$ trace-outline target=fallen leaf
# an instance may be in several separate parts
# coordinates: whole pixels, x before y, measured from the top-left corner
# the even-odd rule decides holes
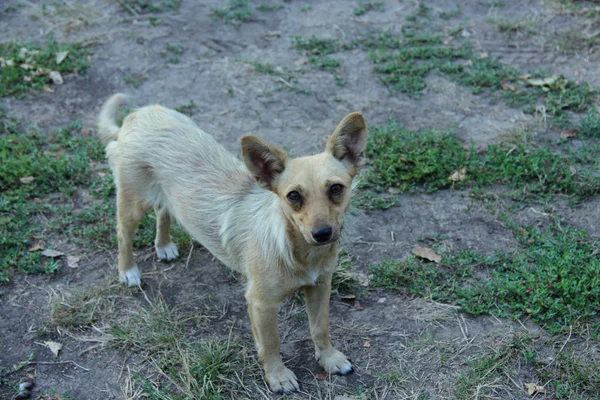
[[[46,85],[43,86],[43,90],[49,93],[54,93],[54,91],[50,86],[46,84]]]
[[[352,301],[356,299],[356,295],[354,294],[347,294],[340,296],[340,297],[342,301]]]
[[[513,85],[506,83],[502,83],[501,86],[503,90],[509,90],[513,92],[516,92],[517,90]]]
[[[380,304],[382,304],[386,302],[387,300],[387,298],[383,297],[381,298],[379,298],[377,302]]]
[[[14,65],[14,60],[10,59],[5,61],[6,65],[6,66],[13,67]]]
[[[32,80],[30,76],[24,76],[23,79],[25,82],[31,82]]]
[[[548,87],[552,86],[556,83],[562,78],[563,80],[565,79],[560,76],[553,76],[541,79],[529,78],[524,78],[525,82],[532,86],[543,87]]]
[[[529,395],[532,396],[539,393],[541,394],[546,393],[546,389],[542,386],[540,386],[534,383],[525,383],[524,385]]]
[[[264,37],[265,39],[270,40],[274,40],[278,39],[281,35],[282,34],[278,31],[271,31],[264,35]]]
[[[51,249],[47,249],[43,251],[42,254],[43,255],[50,258],[55,258],[64,255],[64,252],[59,251]]]
[[[227,114],[232,111],[230,110],[223,110],[225,111],[221,111],[219,114],[219,116],[222,116]]]
[[[574,131],[573,129],[567,129],[563,131],[562,131],[560,135],[561,138],[566,138],[577,137],[577,135]]]
[[[45,343],[44,341],[44,346],[50,349],[55,356],[56,357],[58,357],[58,355],[63,346],[60,343],[51,341],[46,341]]]
[[[577,174],[577,170],[572,166],[569,166],[569,169],[571,173],[571,175],[575,175]]]
[[[30,176],[26,177],[23,177],[19,179],[21,183],[28,184],[34,181],[34,177]]]
[[[466,168],[461,168],[448,177],[449,180],[454,182],[458,182],[464,180],[466,176]]]
[[[67,51],[63,51],[61,52],[57,52],[56,55],[56,62],[57,64],[61,64],[68,55],[70,53]]]
[[[361,306],[359,302],[360,301],[356,301],[354,307],[355,310],[360,311],[364,310],[364,307]]]
[[[26,63],[22,63],[21,65],[20,63],[20,67],[23,69],[28,70],[35,68],[31,65]]]
[[[97,175],[103,178],[107,175],[106,174],[105,172],[97,172]]]
[[[369,340],[365,340],[363,346],[365,348],[370,348],[371,346],[371,342]]]
[[[425,247],[417,247],[412,250],[412,254],[416,256],[433,262],[438,263],[441,261],[441,256],[436,253],[433,249]]]
[[[83,126],[81,130],[81,135],[86,138],[91,136],[91,134],[92,130],[88,127],[87,126]]]
[[[480,54],[479,52],[479,57],[483,59],[485,59],[489,57],[489,54],[486,52],[481,52]]]
[[[29,252],[33,252],[42,250],[44,245],[44,241],[43,240],[39,240],[31,246],[28,250]]]
[[[294,64],[298,66],[303,65],[305,65],[309,63],[309,61],[307,57],[302,57],[294,62]]]
[[[315,376],[317,380],[324,380],[328,378],[326,377],[328,377],[326,373],[317,373]]]
[[[67,263],[68,267],[74,269],[79,267],[78,264],[78,263],[81,258],[81,256],[73,256],[71,255],[67,257]]]
[[[366,370],[363,372],[367,375],[372,375],[372,370]]]
[[[49,74],[49,76],[53,83],[57,85],[61,85],[65,82],[64,81],[61,74],[57,71],[51,71]]]

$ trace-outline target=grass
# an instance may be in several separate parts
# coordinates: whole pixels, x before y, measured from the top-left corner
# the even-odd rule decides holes
[[[391,190],[397,193],[422,191],[431,192],[446,188],[470,188],[499,184],[505,185],[516,190],[515,195],[522,200],[527,199],[533,200],[555,194],[566,195],[576,203],[600,193],[600,178],[597,173],[599,149],[598,144],[590,143],[574,149],[567,143],[560,144],[558,149],[526,143],[506,143],[489,145],[486,150],[478,151],[453,136],[452,130],[440,132],[434,129],[411,131],[390,120],[388,124],[372,128],[367,151],[370,162],[362,186],[381,193]],[[599,122],[595,113],[590,112],[582,121],[581,131],[590,136]],[[459,180],[450,178],[455,173],[464,169],[464,177]]]
[[[264,63],[257,61],[252,62],[247,62],[247,64],[251,64],[256,72],[264,75],[268,75],[272,76],[278,85],[273,89],[263,94],[264,95],[283,90],[293,91],[297,93],[310,94],[311,91],[299,85],[297,77],[290,71],[281,67],[268,63]]]
[[[123,77],[123,81],[126,83],[131,84],[132,88],[137,88],[141,86],[144,81],[148,80],[148,75],[136,73],[134,74]]]
[[[488,21],[499,28],[500,32],[508,33],[510,35],[514,35],[519,33],[525,35],[531,36],[537,34],[536,26],[538,22],[537,18],[533,17],[519,20],[511,20],[503,18],[489,18]]]
[[[118,0],[118,2],[121,6],[122,9],[132,15],[158,13],[178,11],[183,0]]]
[[[286,6],[282,3],[271,3],[273,4],[266,3],[262,3],[257,6],[257,10],[262,11],[272,11],[282,9]]]
[[[384,2],[380,1],[381,2],[375,2],[359,0],[357,7],[353,9],[353,14],[357,16],[363,15],[371,11],[384,11]]]
[[[226,23],[233,25],[235,27],[239,27],[242,23],[252,21],[256,18],[250,6],[250,2],[246,0],[229,0],[228,4],[220,8],[212,8],[211,10],[213,14],[220,18]]]
[[[40,90],[46,85],[51,84],[50,71],[56,71],[62,74],[71,73],[85,73],[88,67],[87,50],[77,43],[67,43],[59,45],[52,35],[48,35],[46,42],[42,45],[28,42],[10,42],[0,43],[0,66],[2,70],[0,77],[0,97],[12,95],[20,95],[35,90]],[[66,56],[61,60],[56,56],[66,52]]]
[[[161,57],[166,58],[165,64],[175,64],[179,63],[179,56],[184,53],[184,47],[180,44],[174,44],[167,42],[165,46],[165,50],[161,52]]]
[[[370,270],[373,274],[372,285],[430,297],[435,300],[458,304],[465,312],[475,315],[486,313],[501,317],[528,318],[542,325],[551,333],[567,332],[570,327],[589,327],[594,336],[600,334],[600,322],[596,305],[600,303],[600,260],[595,256],[599,249],[599,244],[582,231],[572,227],[555,224],[545,230],[539,230],[533,227],[513,227],[513,235],[520,244],[520,249],[512,254],[497,254],[486,256],[472,252],[443,253],[440,265],[422,262],[409,256],[403,263],[391,260],[372,266]]]
[[[102,164],[104,160],[104,149],[97,138],[84,136],[85,128],[75,122],[64,128],[45,134],[34,129],[24,130],[16,120],[0,112],[0,189],[2,193],[0,200],[0,245],[3,250],[0,254],[0,282],[8,282],[14,273],[35,274],[53,274],[62,267],[62,260],[42,257],[40,250],[50,248],[60,238],[66,237],[72,242],[84,246],[116,246],[115,229],[115,191],[112,175]],[[153,242],[155,220],[152,216],[146,216],[141,224],[135,242],[136,246],[150,246]],[[173,235],[182,249],[190,246],[190,238],[178,227],[174,227]],[[72,200],[80,197],[88,199],[83,206]]]
[[[313,35],[310,39],[305,39],[299,36],[295,36],[293,39],[293,45],[297,51],[304,53],[308,58],[310,65],[315,69],[331,73],[339,86],[343,86],[345,81],[340,74],[339,68],[342,64],[337,59],[328,56],[340,51],[342,45],[338,40],[329,38],[320,38]]]

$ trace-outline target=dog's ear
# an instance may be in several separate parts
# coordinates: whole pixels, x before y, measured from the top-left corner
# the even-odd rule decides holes
[[[254,177],[258,185],[271,191],[274,178],[283,171],[288,157],[286,153],[278,148],[257,137],[249,135],[245,135],[241,139],[242,158],[246,166]]]
[[[326,146],[326,151],[330,153],[337,159],[344,163],[354,176],[364,165],[365,153],[367,142],[367,128],[364,120],[362,116],[359,112],[354,112],[345,117],[338,125],[329,140]]]

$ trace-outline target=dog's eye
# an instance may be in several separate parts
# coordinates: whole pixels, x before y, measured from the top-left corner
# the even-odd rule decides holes
[[[340,195],[343,191],[343,186],[339,184],[335,184],[330,187],[330,194],[333,195]]]
[[[289,201],[292,203],[299,203],[297,202],[301,201],[301,197],[299,193],[297,191],[293,191],[287,194],[287,196],[288,201]]]

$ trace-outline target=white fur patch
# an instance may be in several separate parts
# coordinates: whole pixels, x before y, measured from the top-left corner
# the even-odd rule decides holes
[[[119,271],[120,282],[125,284],[129,286],[140,286],[141,282],[141,274],[139,269],[137,265],[135,265],[127,271]]]
[[[179,257],[179,255],[177,247],[174,242],[171,242],[165,246],[161,247],[156,246],[155,248],[158,258],[163,261],[171,261]]]

